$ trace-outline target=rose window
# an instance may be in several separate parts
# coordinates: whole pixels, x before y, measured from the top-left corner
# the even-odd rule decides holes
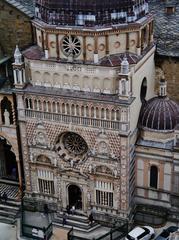
[[[72,55],[74,57],[80,56],[79,55],[81,51],[81,44],[79,39],[75,36],[69,35],[71,36],[65,36],[62,40],[62,49],[65,55],[68,56]]]
[[[68,152],[76,155],[81,155],[88,151],[87,150],[88,148],[86,143],[83,138],[79,135],[74,133],[66,133],[65,135],[64,133],[63,139],[63,143],[65,148]]]

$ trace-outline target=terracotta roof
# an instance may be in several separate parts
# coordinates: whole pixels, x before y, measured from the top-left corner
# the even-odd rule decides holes
[[[119,54],[115,54],[103,57],[104,58],[100,59],[99,64],[105,66],[120,66],[122,61],[123,61],[124,57],[126,57],[130,65],[133,64],[135,64],[140,60],[141,56],[140,58],[137,54],[131,53],[123,53]]]
[[[26,15],[31,18],[33,18],[34,14],[34,10],[35,8],[34,4],[34,0],[3,0],[14,7]]]
[[[179,112],[179,105],[167,97],[162,97],[158,96],[160,97],[155,97],[151,99],[143,105],[140,115],[139,119],[139,123],[140,127],[149,129],[162,131],[169,130],[173,130],[177,124],[178,120]]]
[[[39,60],[43,58],[44,57],[44,53],[40,47],[36,46],[31,46],[31,47],[24,51],[23,52],[23,56],[29,59],[34,60]]]
[[[143,57],[133,53],[122,53],[120,54],[115,54],[103,57],[104,58],[100,59],[98,64],[97,65],[109,67],[115,67],[120,66],[123,59],[126,55],[128,61],[131,66],[131,64],[135,64]],[[23,52],[23,56],[29,59],[34,60],[46,60],[44,54],[44,53],[40,47],[36,46],[32,46],[30,47],[24,51]],[[66,59],[62,59],[59,61],[63,62],[67,62],[67,60]],[[78,63],[80,64],[84,62],[80,61],[76,61],[76,63]],[[95,64],[92,62],[87,62],[87,64]],[[48,60],[56,61],[55,57],[54,59],[50,59]]]

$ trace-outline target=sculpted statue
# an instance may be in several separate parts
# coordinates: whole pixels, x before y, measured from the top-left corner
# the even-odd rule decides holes
[[[8,111],[6,110],[8,109],[5,109],[4,114],[5,125],[8,126],[10,125],[10,115]]]

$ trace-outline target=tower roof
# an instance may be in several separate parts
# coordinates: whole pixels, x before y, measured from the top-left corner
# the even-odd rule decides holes
[[[102,0],[104,1],[98,0],[36,0],[36,17],[49,24],[57,25],[82,26],[91,26],[106,25],[133,22],[144,16],[148,11],[148,0],[109,0]]]

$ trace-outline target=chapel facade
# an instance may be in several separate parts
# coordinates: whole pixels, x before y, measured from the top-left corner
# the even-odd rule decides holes
[[[68,205],[85,214],[93,208],[96,212],[96,217],[105,219],[109,216],[118,217],[122,219],[131,219],[134,204],[135,188],[135,144],[137,137],[137,127],[140,110],[143,102],[154,96],[154,54],[155,48],[153,40],[153,17],[148,11],[148,1],[129,1],[123,2],[119,1],[101,2],[96,0],[92,2],[88,1],[79,2],[75,1],[36,1],[36,17],[32,22],[36,44],[23,52],[24,62],[17,49],[15,57],[14,70],[14,79],[23,159],[26,191],[25,196],[26,201],[31,203],[35,200],[40,208],[43,203],[48,203],[49,208],[57,210],[65,209]]]

